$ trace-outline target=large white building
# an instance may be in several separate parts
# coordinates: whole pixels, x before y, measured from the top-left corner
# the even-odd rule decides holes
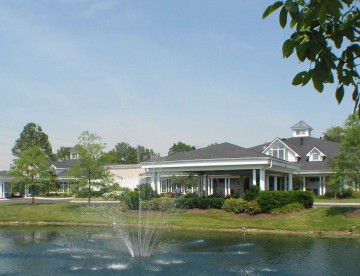
[[[297,188],[304,190],[311,190],[317,195],[322,195],[328,190],[327,181],[332,172],[330,162],[339,152],[339,144],[318,138],[311,137],[312,128],[304,122],[300,121],[292,127],[292,138],[276,138],[271,142],[249,148],[244,148],[227,143],[218,144],[188,152],[183,152],[165,157],[158,161],[142,164],[151,179],[152,186],[158,193],[173,191],[173,187],[168,183],[172,180],[168,175],[179,173],[196,173],[199,177],[199,193],[206,195],[218,194],[243,196],[249,185],[257,185],[262,190],[292,190],[294,186],[294,175],[296,179]]]
[[[293,190],[295,185],[298,189],[313,191],[316,195],[322,195],[328,190],[327,181],[332,172],[330,162],[339,152],[339,144],[318,138],[311,137],[312,128],[304,122],[300,121],[292,127],[292,138],[276,138],[271,142],[249,148],[245,148],[228,143],[217,144],[187,152],[183,152],[164,157],[154,161],[133,165],[112,164],[106,166],[114,176],[115,182],[122,186],[133,189],[140,183],[151,183],[153,189],[159,193],[174,192],[175,188],[171,184],[171,176],[192,173],[198,177],[198,186],[182,192],[197,192],[203,195],[221,194],[226,196],[231,195],[243,196],[250,185],[257,185],[262,190]],[[59,192],[70,192],[70,185],[77,180],[67,177],[67,169],[76,162],[76,152],[69,159],[50,163],[50,168],[57,177],[60,187]],[[6,176],[6,172],[0,172],[0,198],[4,198],[10,189],[11,178]]]

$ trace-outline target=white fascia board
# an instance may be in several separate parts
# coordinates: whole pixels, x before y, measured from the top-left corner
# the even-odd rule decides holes
[[[319,171],[303,170],[297,170],[299,171],[295,171],[294,174],[300,175],[319,176],[326,174],[326,175],[333,174],[334,172],[330,170],[324,171]]]
[[[142,166],[145,169],[150,169],[171,168],[211,168],[213,169],[217,167],[237,167],[262,165],[266,165],[270,163],[270,158],[266,157],[261,157],[259,158],[252,158],[220,159],[199,160],[177,161],[168,161],[153,163],[143,163]]]
[[[268,168],[268,170],[272,170],[277,172],[290,173],[297,171],[300,169],[300,165],[294,163],[288,162],[280,162],[276,160],[274,160],[272,166]]]
[[[104,168],[109,169],[115,169],[113,170],[120,169],[141,169],[142,167],[142,165],[140,164],[112,164],[110,165],[105,165]]]

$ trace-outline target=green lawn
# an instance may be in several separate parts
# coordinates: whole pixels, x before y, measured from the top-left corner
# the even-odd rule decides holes
[[[272,230],[319,232],[324,231],[350,231],[355,234],[360,234],[360,217],[347,217],[346,213],[356,209],[350,208],[315,208],[285,216],[268,216],[262,219],[258,216],[254,216],[250,218],[244,218],[227,213],[221,210],[211,210],[201,213],[184,212],[168,214],[165,215],[167,220],[166,225],[170,227],[187,229],[191,228],[204,229],[214,229],[239,230],[244,228],[249,229]],[[35,223],[39,222],[68,223],[81,224],[79,223],[104,224],[111,225],[110,212],[98,207],[88,207],[84,205],[69,203],[60,203],[56,204],[7,204],[0,205],[0,222],[30,222]],[[138,217],[136,213],[121,216],[125,222],[131,224],[138,223]],[[150,218],[155,221],[158,215],[151,215]]]
[[[353,198],[337,199],[332,199],[320,198],[316,198],[315,201],[315,203],[360,203],[360,198]]]

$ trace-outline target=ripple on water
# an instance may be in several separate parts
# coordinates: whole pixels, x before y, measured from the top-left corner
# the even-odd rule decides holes
[[[124,264],[111,264],[107,266],[107,269],[114,270],[124,270],[128,268],[128,265]]]
[[[162,265],[169,265],[178,264],[182,264],[185,262],[182,260],[178,259],[175,259],[171,260],[155,260],[154,263]]]

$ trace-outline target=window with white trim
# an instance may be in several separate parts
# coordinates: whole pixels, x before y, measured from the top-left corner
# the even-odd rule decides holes
[[[320,161],[320,157],[319,153],[313,153],[313,159],[312,157],[313,161]]]

